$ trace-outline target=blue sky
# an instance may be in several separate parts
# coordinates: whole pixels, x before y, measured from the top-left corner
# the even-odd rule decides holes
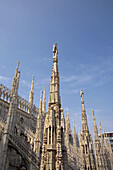
[[[57,42],[59,55],[58,53],[60,78],[61,96],[62,107],[64,108],[64,114],[66,114],[66,109],[69,108],[70,120],[75,120],[76,130],[78,131],[79,122],[81,126],[81,107],[80,90],[83,89],[84,93],[85,106],[87,113],[89,128],[92,133],[93,131],[93,123],[91,110],[94,108],[97,125],[100,120],[105,131],[113,131],[113,56],[113,0],[97,0],[93,1],[89,0],[56,0],[58,1],[50,0],[46,1],[42,0],[1,0],[0,3],[0,81],[10,89],[18,59],[20,62],[20,66],[21,74],[19,91],[19,95],[28,100],[33,73],[35,76],[35,90],[34,103],[39,106],[40,91],[46,86],[46,99],[48,104],[49,86],[52,67],[52,45]]]

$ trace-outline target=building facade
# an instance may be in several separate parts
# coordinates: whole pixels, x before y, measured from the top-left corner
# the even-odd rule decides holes
[[[31,90],[29,96],[29,101],[27,101],[18,95],[19,82],[20,76],[19,65],[19,61],[18,63],[14,77],[12,83],[11,90],[10,90],[2,84],[0,84],[0,170],[113,170],[113,155],[111,146],[109,140],[106,141],[102,131],[101,124],[100,124],[100,137],[99,139],[98,131],[94,114],[94,112],[92,109],[92,115],[94,123],[94,144],[88,125],[87,120],[87,116],[84,103],[84,94],[82,89],[80,93],[81,99],[81,108],[82,126],[82,130],[79,129],[79,134],[76,133],[74,120],[73,123],[73,134],[70,125],[69,113],[67,109],[66,119],[65,121],[63,109],[61,106],[60,89],[59,77],[58,64],[58,55],[57,44],[53,44],[53,64],[51,76],[50,86],[50,90],[48,107],[46,112],[46,105],[45,90],[41,92],[40,100],[40,104],[39,108],[33,104],[34,92],[34,75],[32,79]]]

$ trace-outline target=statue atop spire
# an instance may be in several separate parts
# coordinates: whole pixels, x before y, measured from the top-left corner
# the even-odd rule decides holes
[[[81,98],[82,110],[85,110],[83,97],[84,95],[83,90],[80,91]]]
[[[60,97],[60,92],[59,83],[59,79],[58,64],[58,60],[57,56],[58,52],[57,48],[57,44],[54,44],[53,47],[53,64],[51,76],[50,92],[49,99],[49,103],[48,103],[50,107],[51,104],[55,104],[56,103],[60,105],[61,104]]]
[[[56,42],[53,46],[53,56],[57,56],[58,52],[57,48],[57,44]]]
[[[57,46],[56,42],[53,46],[53,63],[57,63],[58,61],[57,55],[58,53]]]

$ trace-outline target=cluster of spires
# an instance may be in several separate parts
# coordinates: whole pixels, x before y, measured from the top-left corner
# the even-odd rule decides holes
[[[60,108],[61,106],[60,96],[59,83],[59,75],[58,68],[57,64],[58,60],[57,56],[58,52],[57,48],[57,44],[53,45],[53,65],[51,77],[50,91],[49,100],[49,108],[50,108],[56,105],[57,106]],[[88,127],[86,111],[85,109],[83,96],[84,96],[83,90],[82,89],[80,93],[81,99],[82,109],[81,113],[82,117],[82,134],[79,125],[79,142],[82,146],[84,145],[80,142],[83,140],[87,137],[87,140],[89,143],[92,142],[91,135],[89,132],[89,128]],[[92,113],[94,125],[94,129],[95,145],[96,148],[96,144],[97,144],[103,148],[103,152],[105,147],[104,143],[105,143],[102,132],[101,123],[99,122],[100,131],[101,141],[101,145],[100,142],[98,134],[98,131],[93,110],[92,109]],[[19,62],[18,62],[14,78],[12,83],[11,92],[11,98],[13,95],[13,97],[18,95],[19,80],[20,76],[20,71],[18,70],[19,66]],[[46,106],[45,91],[45,87],[44,89],[44,94],[43,96],[43,91],[41,91],[40,99],[39,114],[45,116],[46,110]],[[31,88],[29,98],[29,105],[30,105],[29,109],[29,113],[32,113],[33,100],[34,96],[34,76],[33,74]],[[66,121],[66,131],[69,131],[65,133],[71,134],[70,122],[69,117],[68,109],[67,108]],[[73,120],[73,144],[76,148],[77,146],[77,135],[75,129],[75,124]],[[40,121],[39,124],[40,126]],[[37,134],[39,133],[38,131]],[[56,113],[57,115],[57,112]],[[96,149],[95,150],[96,152]]]
[[[16,68],[16,71],[14,76],[11,88],[11,95],[13,94],[18,95],[19,81],[20,77],[19,62],[20,64],[19,60]],[[84,94],[82,89],[80,92],[81,97],[82,111],[82,132],[86,131],[87,132],[89,133],[89,131],[87,123],[87,119],[84,103],[84,102],[83,98]],[[57,65],[58,60],[57,56],[58,52],[57,48],[57,44],[54,44],[53,47],[53,65],[54,69],[52,69],[52,74],[51,76],[53,80],[54,81],[55,73],[57,72],[59,75]],[[40,100],[39,113],[42,113],[42,110],[45,114],[46,104],[45,91],[45,87],[44,90],[44,95],[42,89],[41,91]],[[29,103],[31,107],[31,110],[33,105],[34,91],[34,74],[32,77],[32,81],[31,88],[29,96]],[[99,140],[98,133],[98,131],[96,123],[94,114],[94,110],[92,110],[92,114],[94,125],[94,131],[95,141]],[[100,134],[101,138],[101,142],[103,145],[103,138],[101,126],[101,123],[99,122]],[[68,108],[67,110],[66,119],[66,123],[70,125],[69,115]],[[73,119],[73,135],[75,136],[76,133],[75,128],[75,123]],[[80,126],[79,124],[79,126],[79,137],[81,133]],[[51,96],[49,96],[49,103],[51,103]],[[53,88],[51,88],[50,89],[50,94],[55,90],[51,90]],[[52,87],[52,86],[55,82],[51,82],[51,86]],[[59,93],[59,88],[58,91]],[[54,98],[55,100],[55,95]],[[83,125],[85,124],[86,126]],[[85,130],[84,128],[85,126]],[[58,95],[59,97],[59,94]],[[30,110],[29,111],[30,113]]]
[[[16,70],[12,83],[10,96],[15,95],[13,94],[18,95],[19,81],[20,77],[19,62],[20,64],[19,60],[17,65]],[[45,86],[44,89],[44,95],[42,90],[41,89],[40,102],[39,109],[39,113],[43,113],[41,112],[45,113],[46,109],[46,105],[45,90]],[[31,113],[32,111],[33,104],[34,94],[34,76],[33,74],[32,79],[31,88],[29,96],[29,104],[30,108],[28,112]]]
[[[13,80],[11,88],[11,95],[13,94],[18,95],[19,82],[20,76],[19,64],[20,62],[18,61],[15,74]],[[84,102],[83,98],[84,94],[82,89],[80,92],[82,108],[82,132],[83,134],[85,130],[89,133],[88,125],[87,122],[87,118],[84,103]],[[57,48],[57,44],[54,44],[53,47],[53,65],[54,69],[52,69],[52,74],[51,76],[53,80],[54,81],[55,73],[57,72],[59,75],[57,65],[58,60],[57,56],[58,52]],[[42,89],[41,92],[40,99],[39,112],[41,115],[42,111],[45,115],[46,109],[46,104],[45,91],[45,87],[44,89],[44,95]],[[29,103],[31,107],[31,110],[28,111],[31,112],[33,104],[34,92],[34,76],[33,74],[32,79],[31,88],[29,96]],[[98,131],[94,114],[94,110],[92,110],[92,114],[94,125],[94,133],[95,141],[99,141]],[[69,125],[69,127],[67,127],[67,129],[69,128],[70,130],[70,126],[69,113],[68,109],[67,108],[66,119],[66,124]],[[100,132],[101,142],[103,146],[104,141],[103,140],[103,135],[100,121],[99,124]],[[73,119],[73,137],[76,138],[75,123]],[[80,125],[79,126],[79,138],[81,133]],[[49,96],[49,103],[51,103],[51,96]],[[51,82],[51,86],[52,88],[52,86],[55,82]],[[52,92],[51,88],[50,88],[50,95]],[[77,139],[75,139],[75,143],[76,143]],[[59,93],[59,88],[58,91]],[[55,95],[54,98],[55,100]],[[83,125],[85,124],[86,126]],[[83,128],[85,127],[86,129]],[[58,95],[59,97],[59,94]],[[104,133],[104,130],[103,131]]]

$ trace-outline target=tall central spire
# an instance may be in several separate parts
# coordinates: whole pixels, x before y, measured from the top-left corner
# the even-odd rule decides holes
[[[67,161],[67,152],[64,139],[65,133],[65,124],[64,119],[63,110],[61,107],[60,98],[59,81],[58,62],[58,58],[57,56],[58,52],[57,48],[57,44],[54,44],[53,47],[53,64],[51,78],[50,86],[49,105],[46,115],[44,125],[43,142],[41,160],[41,165],[40,170],[45,170],[43,169],[50,170],[67,170],[68,168]]]
[[[53,47],[53,64],[51,78],[50,90],[49,101],[49,106],[52,104],[56,104],[56,103],[60,104],[60,95],[59,92],[60,94],[59,89],[59,79],[58,64],[57,66],[58,61],[58,57],[57,56],[58,52],[57,48],[57,44],[54,44]]]
[[[83,91],[82,89],[80,93],[81,97],[82,111],[81,110],[82,116],[82,133],[86,133],[84,134],[89,133],[89,131],[87,121],[86,110],[85,109],[83,97],[84,95]]]

